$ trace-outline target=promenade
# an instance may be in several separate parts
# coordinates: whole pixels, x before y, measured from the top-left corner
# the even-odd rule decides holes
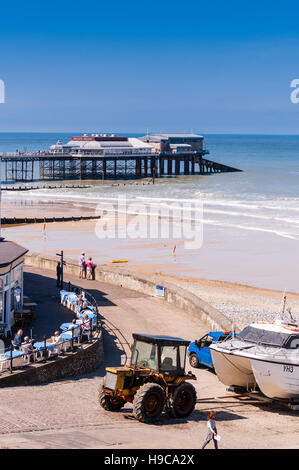
[[[195,410],[188,420],[171,420],[166,417],[156,426],[142,424],[132,419],[130,403],[119,413],[107,413],[98,405],[97,396],[105,371],[105,366],[124,363],[129,351],[132,332],[178,335],[191,340],[198,338],[208,330],[206,326],[158,298],[148,296],[123,288],[96,281],[79,280],[66,274],[65,281],[80,285],[94,296],[99,304],[104,330],[104,363],[96,372],[73,379],[68,379],[44,385],[0,389],[0,448],[109,448],[111,452],[115,448],[200,448],[206,434],[206,419],[209,409],[215,409],[219,433],[222,437],[220,448],[299,448],[298,427],[298,413],[275,409],[267,405],[252,405],[250,399],[239,400],[227,392],[214,374],[204,369],[194,370],[198,380],[194,384],[197,390],[198,400]],[[57,305],[57,293],[54,274],[26,267],[25,282],[27,294],[40,301],[35,328],[42,333],[52,331],[53,326],[69,319],[72,313]]]

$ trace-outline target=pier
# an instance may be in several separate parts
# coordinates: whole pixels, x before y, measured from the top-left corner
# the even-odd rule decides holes
[[[235,168],[210,160],[204,156],[210,152],[205,150],[174,153],[170,152],[141,152],[137,154],[125,152],[110,154],[85,153],[72,155],[68,153],[56,154],[50,152],[20,153],[11,154],[5,153],[0,154],[2,165],[2,174],[6,177],[3,181],[12,183],[19,182],[30,182],[37,180],[55,181],[60,180],[105,180],[130,179],[152,177],[162,177],[184,175],[204,175],[216,173],[242,171]]]

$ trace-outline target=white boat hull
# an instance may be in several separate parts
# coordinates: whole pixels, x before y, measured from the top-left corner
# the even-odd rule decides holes
[[[218,378],[222,383],[228,386],[234,386],[243,387],[247,389],[251,389],[255,387],[256,381],[252,369],[250,361],[248,358],[239,356],[210,348],[213,360],[213,364]]]
[[[283,363],[268,362],[260,360],[251,359],[251,366],[258,385],[263,394],[271,398],[290,399],[299,398],[299,366],[283,364]]]

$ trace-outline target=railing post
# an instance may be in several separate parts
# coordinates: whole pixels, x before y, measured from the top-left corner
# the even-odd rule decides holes
[[[46,336],[44,336],[44,359],[46,363],[47,360],[47,351],[46,340]]]
[[[13,371],[13,363],[12,365],[13,359],[13,353],[12,355],[13,351],[13,347],[11,344],[10,349],[10,373],[14,372]]]
[[[72,330],[71,348],[73,352],[74,349],[74,328],[72,328],[71,332]]]
[[[90,320],[90,338],[94,337],[93,336],[93,330],[92,332],[93,325],[93,321],[91,317]]]
[[[95,305],[96,311],[96,328],[98,331],[99,325],[99,315],[98,308],[97,304]]]

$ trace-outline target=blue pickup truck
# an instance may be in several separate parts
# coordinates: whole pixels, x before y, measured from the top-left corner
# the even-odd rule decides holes
[[[209,347],[212,343],[216,343],[221,342],[232,336],[232,331],[217,331],[215,332],[210,332],[205,335],[200,339],[190,343],[188,350],[189,362],[192,367],[196,368],[202,365],[206,366],[212,369],[214,368],[211,353]]]

